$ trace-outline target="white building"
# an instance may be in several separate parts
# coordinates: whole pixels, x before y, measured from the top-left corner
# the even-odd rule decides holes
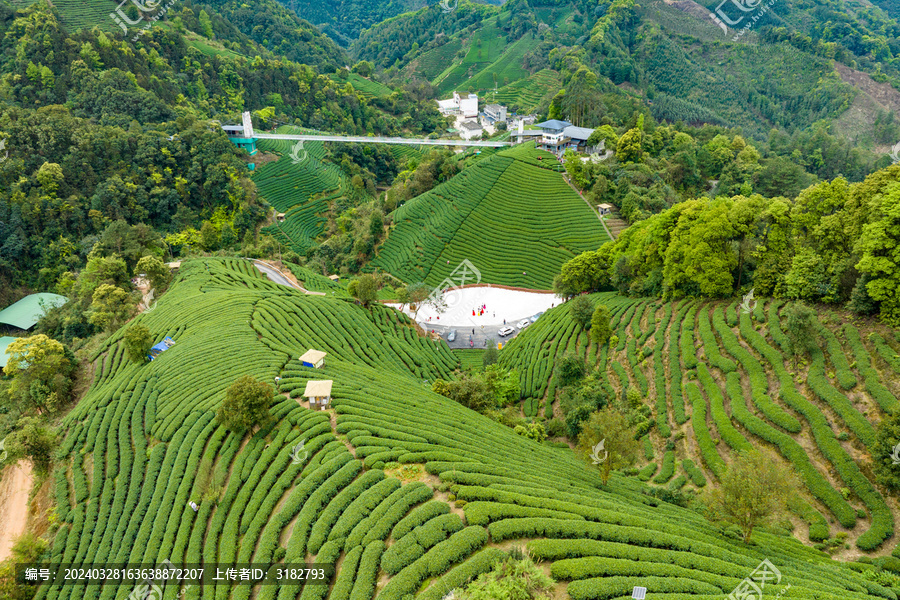
[[[490,104],[484,107],[485,116],[494,122],[502,121],[506,121],[507,117],[507,110],[505,106],[496,104]]]
[[[483,129],[480,123],[476,121],[463,121],[459,126],[460,135],[463,139],[468,140],[475,138],[481,137],[483,133]]]
[[[460,115],[465,118],[474,118],[478,116],[478,98],[477,94],[470,93],[465,97],[461,96],[458,92],[454,92],[452,98],[447,100],[439,100],[437,101],[440,112],[445,115]]]

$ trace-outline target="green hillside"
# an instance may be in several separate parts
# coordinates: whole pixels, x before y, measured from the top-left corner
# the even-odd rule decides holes
[[[888,328],[848,318],[846,313],[820,310],[816,324],[822,345],[795,369],[790,358],[781,314],[787,306],[783,301],[759,302],[749,315],[740,310],[737,299],[729,304],[697,301],[666,302],[628,298],[606,293],[590,296],[594,302],[609,306],[617,345],[597,347],[572,319],[567,305],[558,306],[509,343],[501,354],[501,363],[519,370],[527,415],[545,414],[566,416],[559,403],[551,367],[567,353],[584,357],[591,371],[596,370],[609,396],[623,395],[630,386],[638,390],[645,402],[655,407],[650,439],[654,448],[673,450],[676,461],[691,460],[702,467],[707,480],[718,481],[735,452],[760,446],[770,449],[795,469],[803,485],[802,496],[792,507],[799,523],[808,522],[804,537],[818,543],[845,531],[858,548],[868,551],[878,549],[894,533],[894,513],[872,481],[870,452],[875,440],[874,426],[883,416],[900,408],[900,371],[896,356],[900,341]],[[672,477],[671,469],[661,483]]]
[[[285,213],[285,220],[269,226],[264,230],[302,256],[322,232],[325,221],[324,213],[328,210],[331,201],[342,196],[350,186],[346,176],[337,166],[324,160],[325,150],[322,142],[304,142],[294,155],[294,149],[297,143],[289,140],[260,140],[258,146],[260,151],[279,154],[281,158],[263,165],[252,175],[261,196],[279,212]],[[279,133],[302,133],[303,129],[285,126],[278,129]]]
[[[622,118],[615,105],[631,101],[660,121],[740,127],[744,135],[764,140],[773,128],[793,133],[835,124],[835,132],[852,145],[874,150],[893,143],[899,132],[895,116],[900,104],[900,73],[894,63],[893,31],[899,26],[895,16],[878,10],[862,10],[854,3],[794,4],[752,15],[752,28],[746,35],[726,34],[708,17],[719,3],[617,0],[599,5],[582,0],[537,7],[523,0],[511,0],[499,7],[483,7],[463,2],[458,10],[446,16],[433,6],[392,18],[361,32],[350,53],[408,81],[428,79],[442,98],[455,90],[476,92],[485,97],[496,88],[496,99],[521,112],[550,113],[551,118],[567,118],[590,128]],[[557,79],[554,89],[532,79],[545,70]],[[877,83],[890,83],[894,89],[879,89]],[[840,23],[838,32],[822,23]],[[630,117],[635,108],[628,108],[623,115]]]
[[[780,571],[786,598],[830,600],[897,599],[894,592],[790,538],[757,529],[751,546],[724,535],[696,513],[645,495],[640,481],[616,475],[603,487],[598,474],[570,452],[532,441],[431,391],[421,380],[445,374],[458,363],[443,345],[420,338],[404,317],[379,306],[369,312],[345,300],[303,294],[265,281],[248,261],[229,259],[186,260],[169,292],[134,322],[148,326],[157,340],[169,334],[177,343],[151,363],[139,365],[123,359],[122,328],[95,353],[95,379],[87,395],[63,420],[64,437],[50,481],[59,524],[51,549],[51,561],[175,563],[314,561],[339,564],[333,586],[260,586],[253,598],[438,599],[492,565],[504,549],[524,543],[574,600],[626,598],[634,585],[648,585],[668,600],[722,598],[767,559]],[[217,426],[213,414],[230,382],[247,373],[266,382],[282,376],[268,425],[242,437]],[[309,378],[333,378],[333,411],[311,412],[295,400]],[[120,598],[131,590],[94,586],[41,587],[37,598]],[[221,584],[187,588],[184,598],[250,598],[251,587]],[[323,371],[304,370],[295,359],[309,347],[329,352]],[[176,598],[180,586],[166,585],[162,598]]]
[[[499,88],[496,92],[489,92],[485,95],[488,100],[509,106],[518,106],[524,114],[538,110],[541,106],[547,105],[558,92],[561,86],[561,82],[559,74],[549,69],[544,69],[534,74]]]
[[[555,170],[557,162],[553,155],[528,144],[502,151],[470,167],[446,183],[406,203],[393,214],[394,227],[373,264],[410,283],[423,281],[435,287],[466,258],[480,270],[484,282],[537,289],[550,289],[554,277],[565,260],[587,249],[593,249],[608,240],[595,212],[572,190]]]

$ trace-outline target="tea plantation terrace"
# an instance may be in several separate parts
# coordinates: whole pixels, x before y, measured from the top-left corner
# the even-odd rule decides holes
[[[698,513],[647,496],[645,483],[616,474],[602,486],[599,473],[567,450],[535,442],[430,390],[424,379],[449,378],[460,363],[444,344],[421,337],[407,316],[377,304],[368,311],[344,298],[309,295],[266,280],[248,261],[227,258],[186,261],[156,309],[132,321],[148,327],[157,342],[169,336],[177,343],[151,363],[137,364],[126,359],[122,327],[93,354],[95,378],[85,398],[63,418],[57,464],[47,481],[60,524],[50,547],[51,562],[217,563],[338,563],[331,586],[232,586],[225,583],[187,589],[185,599],[275,599],[438,600],[486,570],[504,553],[497,545],[519,545],[547,567],[573,600],[627,598],[635,586],[648,587],[648,598],[705,600],[725,597],[767,558],[790,585],[784,598],[831,600],[897,599],[896,593],[791,537],[759,529],[750,545],[723,534]],[[228,431],[217,423],[214,414],[232,380],[245,374],[266,382],[280,377],[267,424],[245,435]],[[122,598],[113,585],[39,587],[37,600]],[[510,345],[508,359],[530,351],[539,334],[569,329],[557,306]],[[311,411],[296,403],[310,380],[334,381],[330,410]],[[329,354],[321,370],[304,367],[299,359],[310,348]],[[647,303],[625,299],[616,307],[626,321]],[[544,378],[543,373],[527,378],[531,387]],[[175,598],[178,589],[166,587],[164,598]]]

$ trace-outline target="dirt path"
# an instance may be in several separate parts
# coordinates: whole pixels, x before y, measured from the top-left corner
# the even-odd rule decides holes
[[[13,544],[17,537],[24,533],[28,514],[28,504],[29,496],[33,483],[32,464],[27,461],[20,461],[15,465],[6,469],[3,477],[0,481],[0,562],[10,557]]]

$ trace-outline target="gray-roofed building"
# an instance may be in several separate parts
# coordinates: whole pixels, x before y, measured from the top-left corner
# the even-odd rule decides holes
[[[484,107],[484,113],[487,118],[494,122],[501,121],[506,121],[507,117],[507,110],[505,106],[497,104],[490,104]]]
[[[463,139],[468,140],[481,136],[483,132],[482,126],[476,121],[463,121],[460,125],[460,135]]]
[[[594,129],[575,126],[567,121],[553,119],[537,124],[542,130],[541,137],[536,141],[539,148],[550,151],[560,156],[568,149],[576,151],[596,151],[596,148],[587,148],[587,141],[593,133]],[[520,139],[523,134],[519,133]]]

